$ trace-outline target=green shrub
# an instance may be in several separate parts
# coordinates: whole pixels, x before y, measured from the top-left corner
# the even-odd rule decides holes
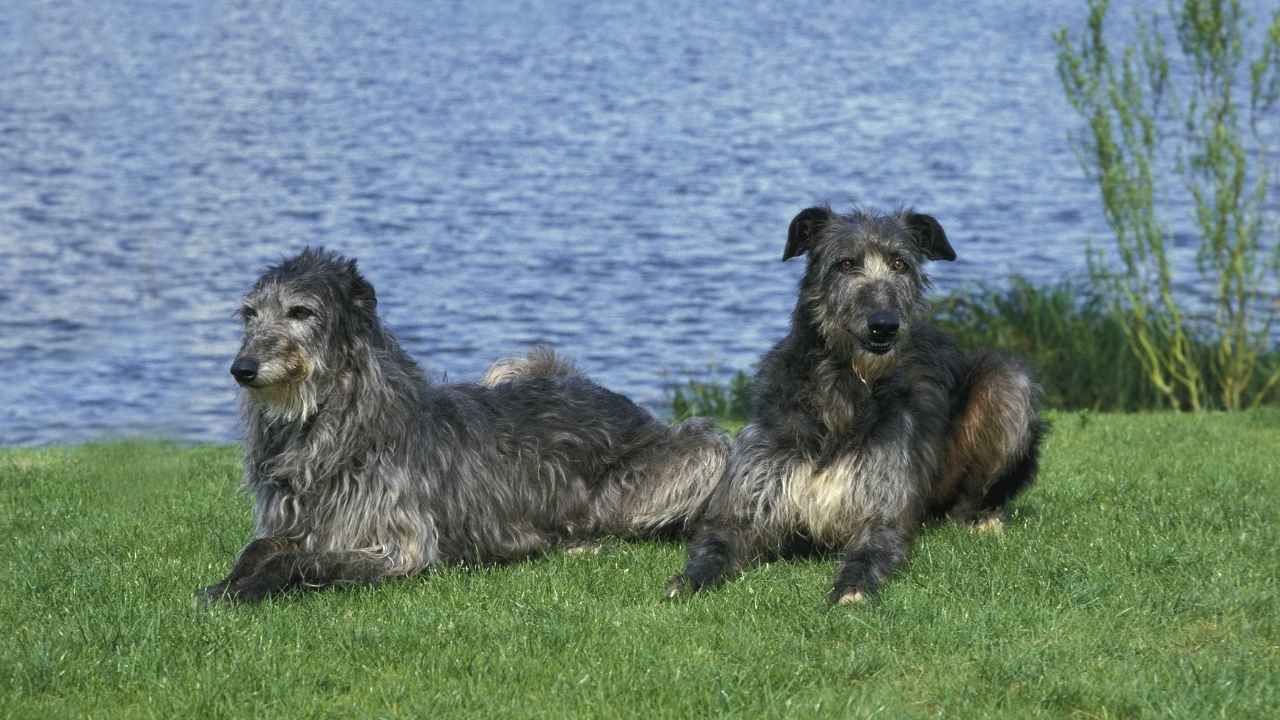
[[[1045,392],[1045,405],[1053,408],[1128,411],[1160,408],[1163,400],[1147,380],[1142,366],[1130,351],[1122,323],[1097,296],[1070,284],[1040,288],[1016,278],[1007,290],[984,289],[972,294],[953,294],[936,303],[936,323],[967,349],[997,348],[1023,357],[1032,367]]]
[[[1137,45],[1113,54],[1105,28],[1108,0],[1090,0],[1087,30],[1074,39],[1065,28],[1054,35],[1059,48],[1058,73],[1069,101],[1087,123],[1088,130],[1076,140],[1083,165],[1099,184],[1104,213],[1113,235],[1114,252],[1090,251],[1092,285],[1121,324],[1128,346],[1167,405],[1177,409],[1236,409],[1263,404],[1280,383],[1280,364],[1271,348],[1274,313],[1271,300],[1280,277],[1280,242],[1268,249],[1262,237],[1276,231],[1277,213],[1267,199],[1274,177],[1268,167],[1267,129],[1280,99],[1280,9],[1258,39],[1238,0],[1186,0],[1170,5],[1176,40],[1168,43],[1158,15],[1138,17]],[[1199,233],[1197,259],[1202,285],[1211,289],[1211,319],[1196,325],[1176,293],[1167,250],[1169,210],[1159,207],[1180,184],[1189,192],[1194,209],[1192,220]],[[1165,48],[1171,44],[1181,53],[1171,61]],[[1197,338],[1198,332],[1212,334],[1212,339]],[[1212,351],[1201,355],[1205,343]]]
[[[693,417],[711,417],[726,421],[744,422],[749,415],[750,407],[749,392],[750,378],[744,371],[737,371],[727,385],[690,380],[685,386],[674,388],[671,402],[674,421],[680,421]]]

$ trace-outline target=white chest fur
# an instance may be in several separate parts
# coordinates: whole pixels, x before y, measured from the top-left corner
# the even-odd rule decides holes
[[[884,451],[845,454],[820,467],[811,462],[801,461],[793,464],[784,481],[782,502],[786,507],[784,514],[795,529],[824,544],[838,546],[848,541],[861,525],[869,521],[893,522],[898,519],[909,506],[913,497],[913,490],[901,467],[901,460]]]

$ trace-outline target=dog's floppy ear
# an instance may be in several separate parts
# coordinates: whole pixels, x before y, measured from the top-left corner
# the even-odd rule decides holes
[[[930,215],[908,212],[905,218],[908,229],[912,233],[917,245],[929,260],[937,260],[954,261],[957,255],[950,245],[943,229],[936,219]]]
[[[814,239],[830,220],[833,212],[827,207],[810,207],[797,214],[790,224],[787,243],[783,257],[783,261],[805,253],[810,250]]]
[[[376,295],[373,287],[358,271],[356,263],[353,259],[348,265],[351,275],[351,300],[358,306],[370,311],[375,310],[377,303]]]

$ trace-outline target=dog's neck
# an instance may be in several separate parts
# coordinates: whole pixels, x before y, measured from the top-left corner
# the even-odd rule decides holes
[[[341,365],[328,371],[324,379],[310,378],[306,390],[311,399],[299,413],[289,404],[283,409],[251,397],[246,398],[247,437],[246,442],[247,463],[256,470],[257,482],[272,483],[296,494],[302,494],[331,477],[353,469],[330,464],[329,460],[365,458],[368,448],[349,447],[354,443],[371,446],[383,443],[396,444],[398,439],[381,434],[356,431],[362,427],[387,424],[388,415],[406,415],[410,410],[394,399],[412,396],[416,393],[376,393],[371,390],[388,384],[425,383],[425,378],[387,369],[395,363],[384,362],[387,352],[396,348],[366,345],[355,349]]]
[[[870,388],[870,384],[862,370],[857,360],[856,359],[850,364],[857,378],[865,387]]]
[[[793,324],[792,330],[774,351],[770,364],[780,372],[766,376],[776,390],[764,392],[780,403],[795,403],[794,409],[802,412],[826,431],[806,438],[805,443],[816,443],[808,449],[817,455],[823,455],[828,441],[839,443],[874,410],[874,399],[878,378],[868,374],[861,374],[848,355],[834,352],[824,343],[816,329],[810,326]]]

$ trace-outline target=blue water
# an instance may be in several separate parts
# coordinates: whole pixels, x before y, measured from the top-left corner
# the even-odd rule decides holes
[[[1085,242],[1107,235],[1094,188],[1080,170],[1067,135],[1078,124],[1058,90],[1050,31],[1083,22],[1083,2],[878,3],[528,2],[519,3],[417,2],[6,0],[0,26],[0,446],[142,435],[215,442],[237,438],[237,395],[226,369],[237,347],[237,300],[266,264],[312,243],[354,254],[379,293],[383,318],[433,376],[475,380],[489,362],[538,342],[551,342],[597,379],[661,413],[672,385],[748,368],[785,329],[801,264],[779,262],[790,217],[813,202],[916,207],[940,218],[961,258],[934,273],[942,291],[1015,273],[1050,281],[1082,272]]]

